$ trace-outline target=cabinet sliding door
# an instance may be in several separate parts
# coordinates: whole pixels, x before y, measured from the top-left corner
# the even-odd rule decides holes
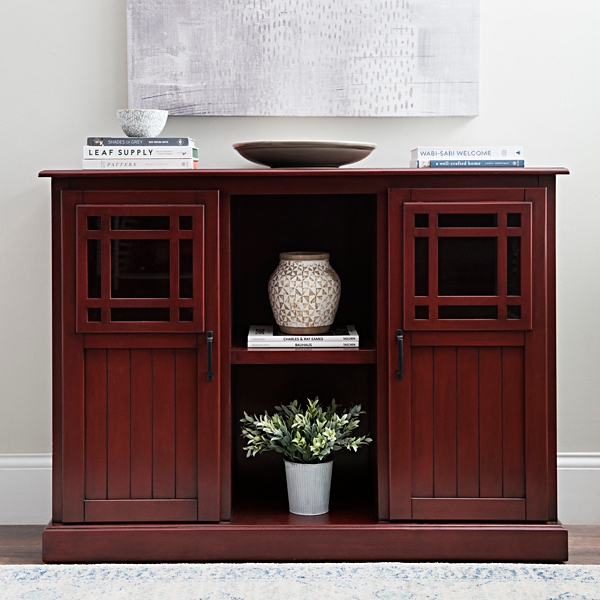
[[[390,191],[390,339],[390,513],[392,520],[539,521],[549,520],[548,489],[549,457],[544,453],[548,410],[546,339],[545,189],[468,189],[462,190],[426,189]],[[401,358],[403,362],[401,375],[395,361]]]
[[[63,298],[63,340],[68,358],[62,365],[63,395],[62,473],[63,499],[61,521],[66,523],[183,522],[219,521],[219,409],[218,363],[213,348],[218,333],[217,304],[218,198],[216,192],[146,191],[138,204],[135,195],[117,192],[65,193],[62,205],[63,231],[63,278],[75,282],[75,299]]]

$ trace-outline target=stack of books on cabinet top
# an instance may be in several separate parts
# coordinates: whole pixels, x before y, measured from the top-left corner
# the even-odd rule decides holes
[[[198,150],[193,139],[186,137],[173,138],[167,137],[142,138],[138,137],[89,137],[83,149],[83,169],[105,169],[109,170],[122,169],[196,169],[198,165]]]
[[[304,335],[288,334],[282,333],[276,326],[260,326],[252,325],[249,330],[247,343],[249,348],[359,348],[359,337],[356,329],[353,325],[341,326],[333,325],[328,332],[322,334]]]
[[[525,167],[523,148],[518,146],[445,146],[443,147],[421,147],[411,150],[410,168],[502,168]]]

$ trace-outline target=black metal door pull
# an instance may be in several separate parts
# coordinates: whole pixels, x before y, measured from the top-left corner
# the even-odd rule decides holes
[[[396,337],[398,345],[398,369],[396,373],[396,378],[400,380],[403,379],[404,371],[404,367],[403,338],[403,330],[399,328],[396,332]]]
[[[213,373],[212,349],[213,347],[213,331],[206,331],[207,349],[207,381],[213,381],[214,374]]]

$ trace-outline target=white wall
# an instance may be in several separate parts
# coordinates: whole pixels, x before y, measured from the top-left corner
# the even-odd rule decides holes
[[[489,144],[524,145],[528,166],[567,166],[573,174],[558,178],[558,405],[559,451],[566,454],[600,452],[600,403],[597,398],[600,385],[600,347],[594,334],[600,323],[600,280],[598,276],[600,201],[595,145],[600,136],[597,102],[600,89],[596,58],[600,50],[597,24],[600,20],[600,1],[572,0],[568,4],[557,0],[482,0],[480,116],[475,118],[345,119],[170,117],[163,134],[193,136],[199,143],[201,164],[206,167],[230,168],[251,166],[232,151],[233,142],[257,139],[335,139],[377,142],[378,148],[360,167],[407,167],[410,149],[418,145]],[[0,104],[1,112],[0,175],[0,367],[0,454],[47,454],[51,451],[50,239],[49,180],[36,178],[41,169],[79,169],[82,146],[87,135],[121,135],[114,111],[127,105],[125,0],[80,1],[76,0],[4,2],[0,16]],[[594,469],[583,472],[582,485],[600,472]]]

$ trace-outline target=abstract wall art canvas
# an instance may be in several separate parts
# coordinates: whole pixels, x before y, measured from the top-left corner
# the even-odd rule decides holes
[[[477,116],[479,101],[479,38],[480,0],[152,0],[127,0],[129,107],[168,109],[171,115],[377,117],[412,116]]]

